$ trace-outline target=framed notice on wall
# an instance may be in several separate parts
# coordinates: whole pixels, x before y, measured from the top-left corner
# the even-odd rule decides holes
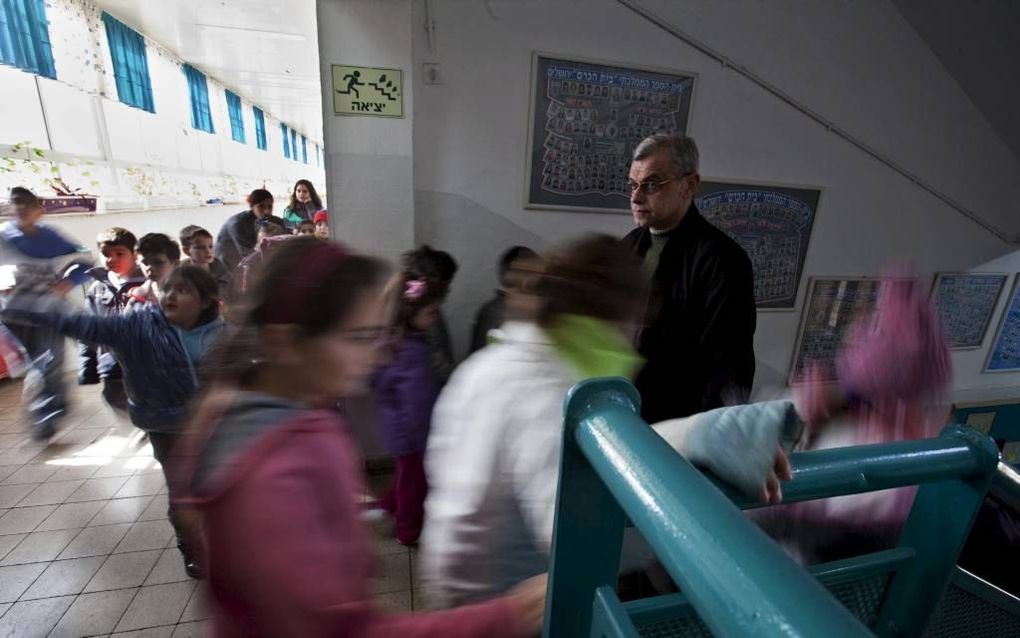
[[[695,76],[689,73],[620,66],[600,62],[562,58],[536,52],[533,59],[525,197],[525,208],[606,212],[629,212],[628,172],[633,149],[644,137],[659,132],[687,133]]]
[[[984,372],[1007,372],[1020,371],[1020,275],[1015,278],[1012,292],[1002,316],[996,336],[991,348]]]
[[[1007,274],[969,273],[937,273],[932,294],[938,313],[941,325],[946,333],[951,349],[972,349],[979,348],[983,341],[1002,290],[1007,279]]]
[[[815,362],[821,365],[823,381],[836,382],[835,360],[849,328],[856,319],[874,309],[882,280],[878,278],[811,278],[791,368],[791,379],[800,379],[808,364]]]
[[[821,194],[821,189],[789,186],[713,181],[703,181],[699,187],[695,202],[704,217],[740,244],[751,258],[754,272],[756,306],[761,309],[791,309],[795,307],[801,276],[813,225]]]

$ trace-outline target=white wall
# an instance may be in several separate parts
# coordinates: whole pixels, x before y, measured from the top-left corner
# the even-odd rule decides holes
[[[303,177],[324,185],[324,170],[315,163],[313,147],[308,164],[283,157],[279,121],[266,111],[267,150],[257,149],[252,103],[242,98],[246,143],[232,141],[224,84],[209,76],[208,87],[215,135],[191,128],[188,85],[180,64],[184,61],[146,37],[147,55],[156,113],[152,114],[118,102],[110,52],[100,10],[88,0],[54,0],[46,4],[57,80],[37,77],[8,67],[0,67],[0,93],[9,97],[0,103],[0,162],[5,157],[17,159],[3,177],[6,187],[23,184],[42,194],[52,193],[45,181],[58,175],[71,186],[99,196],[100,210],[126,210],[195,206],[215,196],[229,202],[242,202],[247,192],[264,185],[276,195],[281,210],[294,182]],[[10,146],[24,142],[44,152],[44,160],[30,152],[11,153]]]
[[[689,132],[700,143],[703,176],[817,185],[824,190],[807,257],[797,311],[760,313],[755,343],[761,382],[783,379],[789,367],[809,275],[876,275],[891,258],[913,259],[929,282],[934,271],[977,269],[1016,250],[937,199],[754,84],[610,0],[542,0],[465,3],[454,0],[432,0],[429,7],[436,26],[432,50],[425,41],[423,0],[414,3],[414,69],[426,62],[439,63],[442,85],[424,85],[421,74],[414,74],[414,159],[416,240],[448,249],[462,262],[448,310],[459,346],[466,341],[471,313],[495,284],[495,261],[502,248],[523,242],[539,248],[587,230],[622,235],[633,226],[628,215],[602,215],[524,210],[523,195],[531,58],[534,50],[614,62],[697,72]],[[750,0],[673,2],[658,0],[641,4],[762,76],[787,93],[1002,228],[1020,229],[1014,203],[1020,199],[1020,166],[915,33],[887,2],[758,3]],[[971,396],[1020,384],[1020,374],[982,375],[983,351],[954,354],[958,388],[968,388]],[[1016,255],[999,269],[1020,270]]]
[[[365,251],[392,258],[413,246],[415,221],[414,208],[413,146],[414,106],[412,47],[412,0],[389,0],[383,3],[372,0],[317,0],[324,135],[327,150],[326,167],[329,190],[334,204],[330,217],[332,235]],[[333,111],[333,84],[331,67],[333,63],[403,69],[403,118],[387,118],[335,115]],[[310,163],[314,165],[314,151],[310,149]]]

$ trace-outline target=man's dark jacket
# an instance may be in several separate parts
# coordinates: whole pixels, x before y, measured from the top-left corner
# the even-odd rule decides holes
[[[752,264],[746,252],[723,232],[704,219],[693,204],[681,223],[669,233],[654,274],[643,328],[638,336],[638,349],[647,362],[635,381],[642,398],[642,416],[649,423],[685,416],[724,405],[746,402],[750,394],[755,368],[753,345],[756,317]],[[630,250],[643,257],[651,244],[651,232],[639,227],[622,239]]]

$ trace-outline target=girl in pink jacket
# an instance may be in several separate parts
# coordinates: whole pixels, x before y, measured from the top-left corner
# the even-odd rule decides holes
[[[365,392],[382,349],[390,340],[394,295],[387,267],[377,260],[348,253],[335,243],[300,237],[284,243],[274,253],[251,293],[249,314],[236,333],[225,339],[216,372],[218,389],[201,404],[196,417],[196,453],[189,478],[192,498],[203,512],[216,635],[223,636],[323,637],[526,636],[539,632],[544,603],[544,576],[528,581],[507,596],[443,612],[414,615],[381,613],[370,600],[374,557],[369,532],[360,522],[358,495],[364,493],[356,445],[338,413],[317,408],[330,398],[355,396]]]

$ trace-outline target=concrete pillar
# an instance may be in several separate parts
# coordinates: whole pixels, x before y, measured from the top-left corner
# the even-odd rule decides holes
[[[326,175],[332,236],[363,252],[391,258],[414,246],[414,208],[412,124],[413,105],[412,76],[412,0],[317,0],[319,53],[323,102],[323,121]],[[346,116],[334,114],[332,68],[334,64],[400,69],[403,73],[403,117]]]

